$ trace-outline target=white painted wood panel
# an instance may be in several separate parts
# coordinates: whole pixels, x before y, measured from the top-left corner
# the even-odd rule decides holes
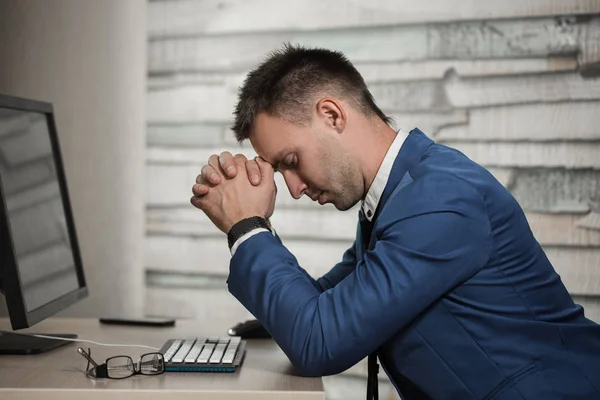
[[[476,77],[510,75],[518,75],[570,71],[577,69],[577,62],[574,57],[560,57],[486,60],[432,60],[408,62],[374,63],[360,63],[355,66],[367,83],[394,81],[423,80],[430,79],[441,79],[450,71],[461,77]]]
[[[222,289],[215,289],[205,290],[182,288],[172,288],[148,287],[145,292],[144,311],[146,315],[171,317],[181,319],[197,319],[203,316],[208,315],[216,309],[235,320],[243,321],[252,318],[251,314],[232,296],[225,287]]]
[[[436,0],[424,2],[409,0],[379,0],[366,2],[358,0],[337,0],[324,3],[318,0],[281,2],[274,0],[264,0],[248,2],[247,0],[193,0],[167,1],[150,1],[148,8],[148,27],[150,38],[171,35],[212,34],[226,34],[272,30],[276,31],[367,27],[382,25],[413,24],[432,22],[484,20],[515,18],[589,14],[600,12],[600,3],[596,0],[579,0],[575,1],[555,0],[507,0],[500,2],[483,2],[475,0]]]
[[[553,246],[600,247],[600,231],[586,229],[580,225],[581,215],[575,214],[550,214],[529,212],[527,215],[528,222],[538,242],[545,246]],[[600,270],[600,265],[597,266]]]
[[[556,143],[509,143],[493,142],[477,143],[442,141],[444,143],[459,150],[476,162],[487,167],[525,167],[529,168],[540,167],[548,168],[553,167],[578,168],[600,168],[600,143],[578,143],[574,142]]]
[[[285,239],[322,240],[337,240],[348,242],[354,239],[358,222],[357,208],[344,212],[333,210],[326,210],[315,207],[308,208],[290,208],[276,209],[272,219],[272,224],[280,236]],[[527,218],[530,226],[538,242],[545,246],[570,246],[581,247],[585,246],[600,247],[600,234],[597,230],[584,228],[578,224],[582,216],[578,214],[552,214],[529,212]],[[190,207],[170,209],[148,209],[147,232],[157,235],[198,236],[222,235],[204,214],[190,205]]]
[[[486,169],[504,186],[510,189],[514,182],[516,175],[515,170],[506,168],[498,168],[492,167]]]
[[[231,256],[227,244],[226,238],[223,233],[222,237],[186,237],[155,235],[147,236],[145,243],[145,258],[144,265],[148,268],[165,271],[178,272],[218,274],[228,275]],[[342,259],[343,254],[352,244],[352,240],[342,241],[324,241],[283,239],[283,243],[290,252],[296,256],[300,266],[312,276],[318,278],[327,272]]]
[[[445,93],[451,105],[455,107],[471,107],[538,102],[550,102],[600,99],[600,79],[585,79],[577,74],[550,74],[546,75],[537,75],[518,77],[502,77],[479,79],[460,79],[454,75],[445,83]]]
[[[223,132],[227,130],[227,125],[222,123],[204,124],[197,124],[193,123],[189,124],[171,124],[149,125],[146,132],[146,142],[147,146],[184,147],[212,147],[219,146],[222,142]]]
[[[214,85],[205,85],[203,86],[188,86],[152,91],[147,94],[147,120],[150,124],[155,123],[174,123],[203,121],[204,122],[227,122],[233,119],[233,112],[237,99],[237,93],[235,89]]]
[[[600,293],[600,249],[596,248],[564,249],[566,248],[545,248],[546,254],[563,281],[570,293],[581,295],[591,295]]]
[[[556,213],[578,213],[582,216],[592,210],[600,209],[600,170],[596,169],[582,169],[572,170],[558,167],[551,169],[544,168],[524,169],[519,170],[512,189],[513,194],[525,209]]]
[[[332,240],[353,240],[357,229],[358,212],[356,208],[344,212],[308,208],[306,209],[282,209],[276,210],[271,219],[272,225],[280,236],[284,238],[301,238],[315,240],[327,239]],[[147,210],[147,221],[146,228],[148,234],[167,234],[184,236],[213,235],[222,235],[204,213],[190,205],[184,208],[152,208]]]
[[[258,63],[271,51],[281,47],[283,43],[288,42],[313,47],[321,47],[342,51],[353,63],[370,62],[386,62],[435,59],[527,58],[576,54],[580,47],[579,41],[583,24],[559,23],[553,17],[523,21],[500,20],[487,23],[477,21],[454,24],[391,26],[349,30],[291,31],[237,35],[187,36],[151,40],[149,44],[149,73],[159,73],[179,71],[196,71],[245,70]],[[590,25],[590,29],[597,29],[596,25]]]
[[[587,215],[579,220],[577,224],[578,227],[591,230],[600,231],[600,212],[592,211]]]
[[[452,69],[459,77],[473,77],[543,73],[573,71],[577,69],[577,59],[571,55],[570,56],[556,57],[479,60],[430,60],[407,62],[371,62],[355,63],[354,65],[367,83],[416,80],[441,79]],[[218,85],[228,89],[239,87],[243,82],[248,71],[233,71],[177,72],[173,71],[150,76],[148,80],[148,90],[153,91],[189,86]]]
[[[579,53],[579,63],[581,67],[581,74],[587,76],[593,76],[597,77],[600,76],[600,19],[593,19],[590,23],[580,34],[579,42],[581,51]]]
[[[590,102],[572,102],[545,104],[533,104],[475,109],[469,110],[469,121],[467,125],[443,127],[435,136],[435,140],[467,140],[532,141],[559,140],[565,141],[576,140],[600,140],[600,100]]]
[[[407,112],[417,112],[448,111],[452,108],[462,108],[544,102],[554,102],[578,100],[600,100],[600,79],[585,79],[577,74],[554,74],[476,78],[459,78],[452,74],[444,80],[435,80],[375,83],[368,85],[380,109]],[[233,110],[237,101],[237,88],[229,88],[218,85],[198,85],[177,87],[149,92],[147,102],[148,122],[157,124],[164,123],[219,122],[227,123],[233,120]]]
[[[224,151],[229,151],[233,154],[244,154],[247,158],[252,158],[256,156],[256,152],[252,149],[247,147],[243,148],[234,146],[225,146],[217,148],[172,148],[152,147],[147,149],[146,154],[146,159],[148,164],[181,165],[187,165],[201,166],[205,165],[212,154],[219,154]]]

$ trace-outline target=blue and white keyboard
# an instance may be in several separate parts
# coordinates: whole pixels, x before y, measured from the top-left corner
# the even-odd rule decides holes
[[[238,337],[213,337],[205,338],[169,339],[162,347],[160,351],[164,356],[166,372],[235,372],[240,366],[243,360],[245,353],[246,341]]]

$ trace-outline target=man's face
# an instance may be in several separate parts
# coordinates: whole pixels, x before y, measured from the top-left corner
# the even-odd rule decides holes
[[[364,194],[363,176],[357,161],[343,147],[343,135],[331,129],[325,121],[315,117],[309,126],[298,126],[280,118],[261,113],[255,118],[253,130],[249,138],[257,154],[272,165],[278,171],[282,173],[291,195],[297,200],[304,194],[321,204],[332,203],[338,210],[347,210],[363,198]]]

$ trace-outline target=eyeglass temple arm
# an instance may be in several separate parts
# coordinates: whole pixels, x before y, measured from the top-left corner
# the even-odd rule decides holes
[[[81,355],[95,367],[96,367],[97,369],[98,365],[84,349],[78,347],[77,352]]]

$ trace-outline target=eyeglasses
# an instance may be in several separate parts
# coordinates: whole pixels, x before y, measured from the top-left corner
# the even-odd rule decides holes
[[[78,348],[77,351],[81,355],[88,361],[86,369],[86,376],[95,378],[124,379],[138,374],[145,375],[157,375],[164,372],[164,356],[160,353],[151,353],[143,354],[137,363],[134,363],[131,357],[123,355],[108,358],[103,364],[99,365],[91,358],[91,351],[88,347],[87,353],[83,348]],[[91,369],[90,364],[94,366]]]

